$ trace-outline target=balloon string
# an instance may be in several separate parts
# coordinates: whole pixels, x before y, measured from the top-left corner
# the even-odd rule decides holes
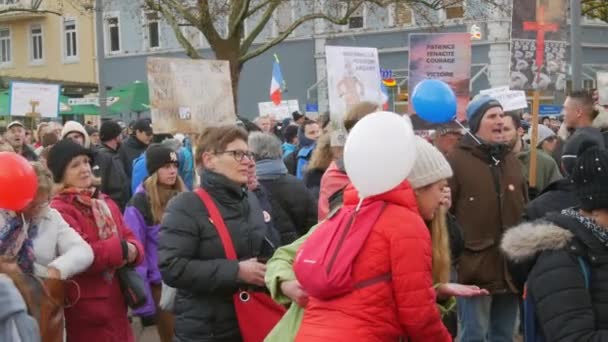
[[[355,212],[359,212],[360,209],[362,205],[364,198],[361,198],[356,208]]]
[[[453,121],[460,126],[465,132],[468,135],[479,145],[482,145],[482,143],[475,135],[471,133],[471,131],[460,122],[456,119]],[[491,156],[496,166],[497,165],[500,163],[501,162],[494,157],[495,156]]]

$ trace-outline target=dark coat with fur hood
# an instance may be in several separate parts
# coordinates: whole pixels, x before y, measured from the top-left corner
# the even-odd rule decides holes
[[[501,247],[507,257],[522,269],[527,279],[528,295],[532,296],[536,306],[536,314],[539,325],[547,341],[608,341],[608,248],[597,239],[591,232],[575,219],[559,214],[547,215],[546,220],[523,224],[505,233]],[[577,257],[583,257],[590,267],[591,273],[590,289],[586,289],[582,270]]]

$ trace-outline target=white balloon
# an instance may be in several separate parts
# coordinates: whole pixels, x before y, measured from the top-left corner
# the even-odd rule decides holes
[[[393,189],[406,179],[413,167],[416,158],[415,137],[412,124],[408,116],[403,116],[390,112],[377,112],[366,116],[356,124],[349,134],[345,145],[344,156],[345,168],[350,179],[362,198],[381,194]]]

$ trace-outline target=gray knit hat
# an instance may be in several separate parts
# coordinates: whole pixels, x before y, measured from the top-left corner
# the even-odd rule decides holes
[[[424,139],[420,137],[416,136],[415,144],[417,152],[417,156],[412,170],[407,178],[413,188],[418,189],[434,183],[440,180],[452,177],[453,173],[449,164],[442,153],[436,148]]]

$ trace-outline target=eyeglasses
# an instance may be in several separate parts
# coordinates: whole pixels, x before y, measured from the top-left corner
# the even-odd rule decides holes
[[[241,163],[246,156],[250,161],[254,161],[254,153],[248,151],[236,150],[228,150],[230,151],[216,152],[216,154],[231,154],[235,160],[236,161]]]

